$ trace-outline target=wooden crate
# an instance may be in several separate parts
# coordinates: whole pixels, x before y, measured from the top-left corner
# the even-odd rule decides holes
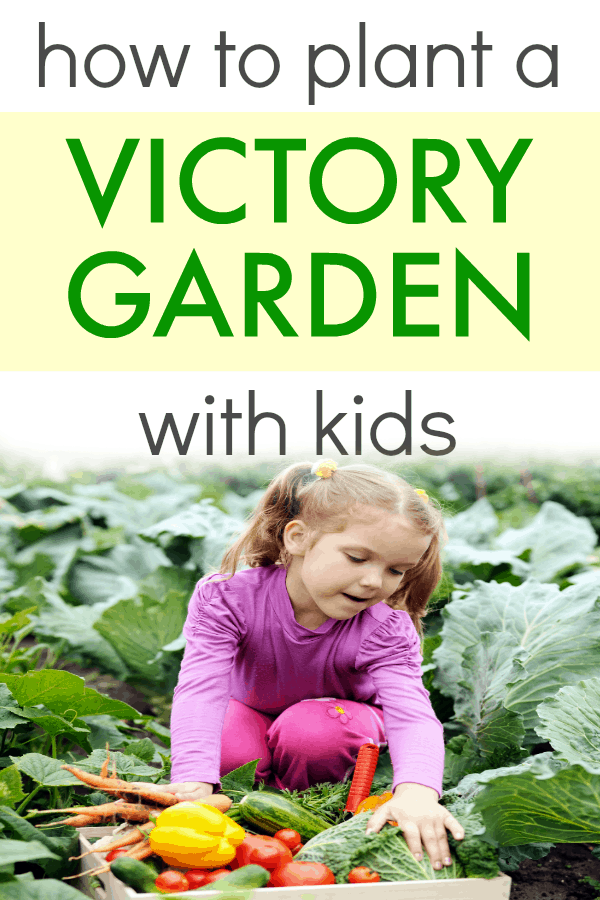
[[[425,900],[509,900],[511,881],[508,875],[501,875],[494,879],[454,879],[420,882],[381,882],[370,885],[335,885],[311,887],[273,888],[256,889],[251,895],[254,900],[345,900]],[[81,860],[82,866],[80,889],[96,900],[156,900],[158,895],[149,893],[138,894],[118,880],[110,873],[98,876],[104,887],[93,889],[86,872],[102,864],[104,855],[93,853]],[[79,829],[81,854],[93,848],[88,839],[91,835],[100,837],[112,833],[113,828],[90,827]],[[168,895],[208,900],[218,897],[218,891],[190,891],[177,895]]]

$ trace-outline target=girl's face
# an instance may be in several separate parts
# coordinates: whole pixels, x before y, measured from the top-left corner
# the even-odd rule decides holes
[[[362,610],[390,597],[398,588],[405,572],[416,565],[430,544],[431,537],[419,533],[406,517],[363,505],[343,531],[321,534],[313,545],[314,535],[299,519],[287,524],[284,537],[286,548],[291,555],[292,561],[287,574],[286,584],[297,621],[310,627],[317,627],[329,618],[341,620],[349,619]]]

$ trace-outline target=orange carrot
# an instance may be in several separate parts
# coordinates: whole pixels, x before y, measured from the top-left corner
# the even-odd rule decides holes
[[[202,799],[201,802],[214,807],[222,813],[226,813],[232,805],[232,800],[224,794],[215,794]]]
[[[73,766],[63,764],[62,768],[70,772],[87,785],[104,791],[118,795],[122,793],[132,794],[147,800],[151,800],[162,806],[171,806],[179,802],[173,794],[159,790],[153,785],[141,788],[137,782],[134,789],[130,783],[117,778],[108,778],[85,772]]]
[[[100,772],[100,776],[104,778],[108,777],[108,769],[110,757],[109,746],[108,741],[106,744],[106,750],[107,756],[105,761],[103,764]]]
[[[103,819],[110,819],[116,816],[119,816],[129,821],[147,822],[151,814],[158,815],[162,810],[152,808],[141,805],[126,803],[121,801],[117,801],[113,803],[108,803],[98,806],[64,808],[66,809],[49,810],[43,811],[46,813],[69,813],[77,815],[84,815],[99,816]]]
[[[346,811],[355,812],[360,802],[368,797],[371,787],[377,764],[379,752],[378,745],[371,743],[365,743],[360,747],[353,777],[348,797],[345,808]]]
[[[102,844],[100,840],[92,849],[81,855],[68,858],[72,860],[80,859],[94,852],[103,853],[107,853],[130,845],[134,845],[142,842],[148,834],[155,826],[153,822],[149,822],[137,826],[125,832],[113,840]]]
[[[153,851],[150,846],[149,841],[145,840],[140,845],[136,845],[126,852],[123,856],[141,860],[153,855]],[[94,876],[108,872],[110,869],[110,864],[104,863],[103,865],[85,872],[86,877]],[[70,878],[79,877],[76,875],[64,877],[63,880],[67,880]]]
[[[74,827],[86,827],[94,825],[101,825],[103,821],[102,816],[95,815],[91,816],[87,815],[76,815],[69,818],[54,822],[35,825],[38,828],[48,828],[61,825],[70,825]]]

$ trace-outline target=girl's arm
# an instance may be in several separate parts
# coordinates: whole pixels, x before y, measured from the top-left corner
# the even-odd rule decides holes
[[[191,600],[184,631],[187,642],[178,682],[174,695],[171,719],[172,768],[171,773],[172,784],[194,784],[198,786],[190,792],[207,791],[219,783],[222,727],[230,695],[231,675],[240,642],[245,632],[243,605],[229,582],[211,582],[201,581],[198,585]],[[189,789],[180,792],[190,794]]]

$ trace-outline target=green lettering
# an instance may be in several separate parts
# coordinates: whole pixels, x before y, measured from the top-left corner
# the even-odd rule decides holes
[[[140,139],[126,139],[120,153],[103,194],[100,189],[80,139],[66,139],[67,143],[95,213],[102,227],[103,227],[122,183]]]
[[[257,337],[258,331],[258,304],[262,305],[265,311],[277,327],[283,336],[297,336],[296,332],[276,304],[288,291],[292,282],[292,273],[289,265],[286,260],[279,256],[269,253],[247,253],[245,257],[245,336]],[[262,265],[269,265],[277,270],[279,277],[277,284],[271,290],[258,290],[258,267]]]
[[[81,296],[84,281],[93,270],[101,266],[111,264],[122,265],[138,276],[145,270],[145,266],[136,258],[126,253],[115,251],[106,251],[92,255],[81,263],[74,272],[68,287],[68,298],[71,311],[78,323],[91,334],[105,338],[118,338],[132,333],[143,323],[149,310],[150,300],[150,293],[115,293],[115,305],[133,305],[136,309],[127,321],[119,325],[109,326],[97,322],[84,309]]]
[[[496,307],[526,339],[530,340],[530,255],[526,253],[517,253],[517,307],[513,307],[467,258],[457,248],[456,253],[456,336],[469,336],[469,283],[474,284]]]
[[[273,139],[255,139],[255,151],[273,151],[274,181],[274,222],[287,222],[287,151],[306,151],[306,139],[291,139],[275,138]]]
[[[359,260],[349,255],[338,253],[313,253],[311,257],[311,336],[341,336],[354,333],[366,323],[374,311],[376,302],[376,286],[370,270]],[[360,280],[363,290],[363,299],[359,311],[351,318],[345,322],[334,324],[326,324],[324,320],[325,316],[324,280],[325,266],[330,265],[344,267],[355,273]]]
[[[347,224],[361,224],[375,219],[387,209],[394,198],[397,185],[397,176],[393,161],[382,147],[372,141],[362,138],[344,138],[328,144],[316,157],[311,168],[309,181],[311,194],[314,202],[323,213],[333,220]],[[378,200],[366,209],[354,212],[341,209],[331,202],[326,195],[323,186],[324,171],[329,161],[338,154],[347,150],[360,150],[369,154],[380,164],[384,178],[384,185]]]
[[[246,146],[244,142],[233,138],[222,137],[207,140],[196,146],[184,160],[180,173],[180,189],[182,197],[190,210],[198,217],[206,221],[216,224],[231,224],[245,219],[245,203],[234,210],[224,212],[212,210],[201,202],[196,196],[193,185],[193,176],[197,163],[210,152],[218,150],[229,150],[245,157],[246,153]]]
[[[426,194],[428,190],[451,222],[462,222],[466,221],[443,188],[454,180],[459,172],[460,164],[459,155],[454,146],[445,141],[437,139],[414,139],[413,144],[413,222],[426,222]],[[444,172],[436,176],[426,176],[426,160],[428,152],[440,152],[446,159],[447,165]]]
[[[506,188],[533,139],[519,139],[501,169],[497,168],[483,142],[479,139],[466,139],[491,183],[493,188],[493,222],[506,222]]]
[[[176,285],[153,335],[162,337],[167,335],[176,317],[185,316],[208,316],[212,318],[220,336],[234,336],[232,332],[199,258],[195,250],[193,250]],[[205,301],[205,304],[182,304],[192,282],[196,283]]]
[[[438,297],[438,285],[426,284],[407,284],[407,265],[439,265],[439,253],[393,253],[393,336],[439,336],[439,326],[432,324],[407,324],[406,317],[406,297]]]

